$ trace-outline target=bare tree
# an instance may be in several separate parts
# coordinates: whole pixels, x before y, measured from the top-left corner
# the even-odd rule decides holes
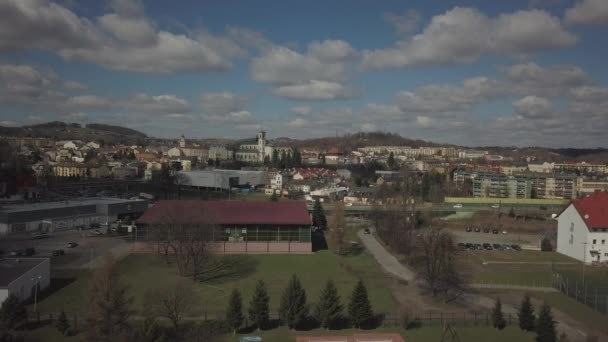
[[[168,287],[149,291],[146,295],[145,309],[151,314],[157,317],[163,317],[169,319],[173,325],[174,329],[177,330],[185,315],[192,307],[193,299],[196,295],[191,284],[187,283],[185,279],[178,279],[175,283]]]
[[[177,200],[181,199],[181,192],[182,186],[187,185],[191,185],[191,177],[186,174],[182,172],[175,172],[173,175],[173,179],[174,183],[177,187]]]
[[[431,228],[420,234],[418,241],[418,250],[414,263],[421,277],[433,295],[444,294],[446,302],[461,294],[464,286],[463,277],[458,271],[454,262],[456,252],[451,235],[445,231],[435,228]]]

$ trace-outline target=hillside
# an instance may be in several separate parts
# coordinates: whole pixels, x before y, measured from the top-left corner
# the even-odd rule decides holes
[[[135,130],[119,126],[100,124],[90,124],[85,127],[75,123],[53,122],[19,127],[4,127],[0,126],[0,136],[6,136],[29,137],[43,137],[58,140],[71,140],[94,141],[101,142],[107,144],[145,144],[147,141],[147,135]]]

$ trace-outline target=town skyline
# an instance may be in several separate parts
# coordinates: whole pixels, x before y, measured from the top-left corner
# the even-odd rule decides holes
[[[230,2],[203,4],[188,2],[170,8],[161,1],[110,0],[93,4],[44,0],[10,1],[2,3],[1,12],[8,14],[0,23],[3,41],[0,47],[0,102],[3,106],[0,126],[17,126],[57,120],[84,123],[120,124],[159,137],[193,136],[239,138],[262,128],[292,138],[321,137],[364,131],[390,131],[409,138],[468,146],[600,147],[606,145],[606,106],[608,75],[603,65],[607,52],[600,42],[608,21],[608,5],[602,1],[515,1],[504,4],[449,1],[431,5],[423,2],[383,3],[338,1],[326,6],[315,4],[299,6],[270,1],[263,6]],[[289,27],[283,27],[281,18],[289,18]]]

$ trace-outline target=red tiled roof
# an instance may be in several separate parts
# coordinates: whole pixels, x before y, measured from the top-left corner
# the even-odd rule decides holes
[[[579,214],[586,224],[588,228],[608,228],[608,192],[598,191],[591,195],[577,200],[573,200],[572,203]]]
[[[165,223],[169,220],[176,224],[197,224],[211,221],[216,224],[257,224],[280,225],[311,225],[311,220],[305,202],[261,202],[239,201],[213,201],[191,200],[169,200],[167,201],[160,201],[150,208],[136,221],[140,224],[154,224]]]

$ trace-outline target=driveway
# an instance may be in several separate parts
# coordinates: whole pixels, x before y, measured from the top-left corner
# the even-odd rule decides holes
[[[363,230],[361,230],[356,233],[368,251],[373,255],[376,260],[383,268],[386,271],[401,279],[411,282],[415,280],[415,273],[403,265],[379,243],[373,234],[365,234]]]

